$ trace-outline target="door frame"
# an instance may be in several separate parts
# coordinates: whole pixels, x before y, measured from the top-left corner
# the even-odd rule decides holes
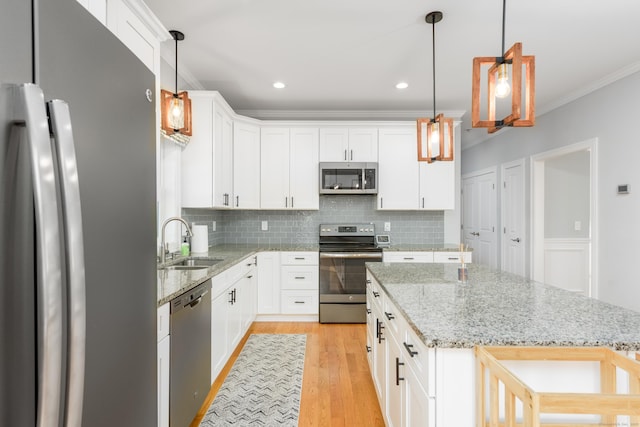
[[[587,296],[598,298],[599,293],[598,280],[598,181],[598,138],[596,137],[556,149],[547,151],[531,156],[530,161],[530,234],[531,238],[530,251],[530,278],[542,282],[544,278],[544,200],[545,196],[544,183],[545,162],[551,159],[576,152],[588,150],[590,154],[590,250],[589,274],[590,280]]]
[[[501,164],[500,178],[503,183],[503,187],[500,188],[500,203],[501,205],[500,228],[503,228],[503,233],[500,233],[501,262],[500,265],[501,269],[504,270],[505,262],[506,247],[508,243],[504,233],[505,225],[505,218],[507,218],[507,210],[506,201],[504,195],[504,186],[506,170],[513,167],[520,166],[522,169],[522,184],[519,190],[522,192],[523,196],[522,216],[521,221],[523,228],[522,230],[524,233],[527,228],[525,211],[526,212],[526,182],[525,158],[521,158],[517,160]],[[528,243],[527,240],[527,236],[522,236],[526,243],[522,247],[526,250],[523,257],[524,271],[525,278],[528,275],[528,267],[526,259],[526,251]]]

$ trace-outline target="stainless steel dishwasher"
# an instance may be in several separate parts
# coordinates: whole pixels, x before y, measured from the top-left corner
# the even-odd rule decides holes
[[[169,418],[171,427],[184,427],[188,426],[199,410],[211,387],[211,279],[171,301],[170,330],[170,367]]]

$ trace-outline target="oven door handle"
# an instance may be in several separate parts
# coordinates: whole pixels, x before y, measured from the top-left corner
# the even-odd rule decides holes
[[[358,253],[344,252],[320,252],[320,258],[348,258],[352,259],[363,258],[382,259],[383,256],[381,252]]]

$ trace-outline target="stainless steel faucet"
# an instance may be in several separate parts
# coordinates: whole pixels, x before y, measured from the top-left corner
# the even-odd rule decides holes
[[[170,222],[174,221],[178,221],[183,223],[186,228],[187,234],[189,237],[193,237],[193,234],[189,226],[186,221],[179,217],[170,217],[162,223],[161,234],[161,264],[165,264],[165,257],[166,253],[165,248],[165,231],[166,227]]]

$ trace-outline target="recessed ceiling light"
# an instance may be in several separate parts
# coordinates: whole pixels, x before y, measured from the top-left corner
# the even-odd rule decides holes
[[[286,85],[282,82],[278,82],[280,81],[273,83],[273,87],[277,89],[282,89],[286,87]]]
[[[404,82],[400,82],[396,84],[396,88],[399,89],[404,89],[408,88],[408,83]]]

